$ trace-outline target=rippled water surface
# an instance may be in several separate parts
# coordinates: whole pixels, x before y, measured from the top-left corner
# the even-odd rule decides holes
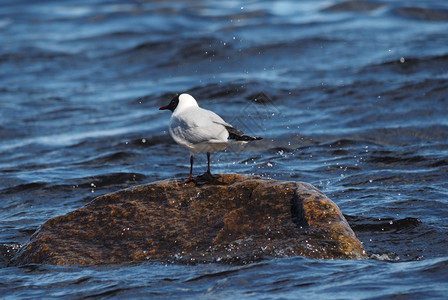
[[[445,298],[448,291],[448,4],[444,1],[235,1],[20,1],[0,1],[0,202],[1,298],[71,297],[75,298],[130,297],[191,298],[215,299],[234,297],[259,299],[280,298],[336,299]],[[243,148],[233,148],[212,155],[212,171],[216,173],[244,173],[279,179],[309,182],[323,191],[339,206],[372,258],[364,261],[322,261],[298,257],[278,258],[240,266],[208,264],[187,266],[150,262],[138,265],[72,268],[37,265],[13,267],[6,264],[14,250],[48,219],[79,208],[98,195],[166,178],[186,178],[189,170],[188,152],[172,142],[167,130],[170,113],[157,110],[175,94],[184,90],[194,95],[202,107],[213,110],[242,131],[265,138]],[[196,157],[195,174],[203,173],[206,166],[205,154]]]

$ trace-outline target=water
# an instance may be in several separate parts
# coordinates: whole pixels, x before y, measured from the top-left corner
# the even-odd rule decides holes
[[[448,4],[440,1],[385,1],[363,2],[317,1],[127,1],[1,1],[0,18],[0,172],[0,241],[1,247],[0,292],[1,298],[100,298],[111,297],[194,298],[213,299],[235,297],[256,299],[285,298],[339,299],[444,298],[448,290],[448,104]],[[169,113],[158,111],[158,107],[167,104],[175,92],[192,92],[202,107],[214,110],[245,133],[263,136],[264,140],[248,146],[212,155],[212,172],[255,174],[271,178],[309,182],[319,188],[338,204],[372,258],[364,261],[322,261],[297,257],[273,259],[242,266],[213,264],[184,266],[156,262],[127,266],[60,267],[39,265],[16,267],[7,266],[7,260],[14,247],[27,241],[31,234],[48,219],[79,208],[97,196],[131,186],[168,178],[186,178],[189,170],[188,152],[173,143],[167,132]],[[196,157],[195,174],[204,172],[206,160],[204,155]]]

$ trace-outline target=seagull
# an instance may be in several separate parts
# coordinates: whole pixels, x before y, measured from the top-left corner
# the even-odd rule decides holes
[[[168,105],[160,107],[159,110],[168,110],[172,111],[169,126],[169,131],[171,136],[176,143],[186,148],[190,153],[190,173],[188,179],[183,183],[194,182],[193,169],[194,154],[207,152],[207,170],[206,174],[213,176],[210,171],[210,152],[222,151],[228,146],[232,144],[243,144],[255,140],[260,140],[263,138],[244,135],[242,132],[223,120],[220,116],[213,112],[199,107],[197,102],[194,97],[186,93],[176,94]]]

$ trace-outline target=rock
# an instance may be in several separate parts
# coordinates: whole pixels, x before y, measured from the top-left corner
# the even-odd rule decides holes
[[[53,218],[44,223],[31,237],[29,243],[22,247],[12,260],[12,264],[19,265],[33,263],[62,265],[113,264],[139,262],[149,260],[159,260],[186,263],[207,262],[246,263],[266,258],[298,255],[322,259],[353,259],[366,258],[366,252],[336,205],[322,193],[310,184],[275,180],[234,174],[224,174],[212,183],[197,186],[193,183],[184,186],[177,180],[155,182],[95,198],[85,206],[65,215]]]

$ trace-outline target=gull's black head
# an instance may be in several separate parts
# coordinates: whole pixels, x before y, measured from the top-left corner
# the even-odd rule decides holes
[[[179,103],[179,94],[176,94],[172,99],[170,103],[168,105],[160,107],[159,110],[165,110],[167,109],[172,111],[173,113]]]

